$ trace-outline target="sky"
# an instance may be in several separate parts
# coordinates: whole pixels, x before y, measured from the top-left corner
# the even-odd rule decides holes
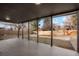
[[[61,16],[59,17],[53,17],[53,23],[58,25],[63,26],[64,24],[65,19],[66,21],[66,16]]]
[[[39,27],[40,28],[42,28],[44,24],[44,18],[41,18],[38,24],[40,24]]]
[[[0,23],[0,28],[10,28],[10,26],[3,24],[5,23]]]
[[[66,20],[66,16],[61,16],[57,17],[53,17],[52,19],[54,24],[56,24],[62,26],[64,25],[64,21]],[[39,27],[42,28],[44,24],[44,18],[39,19],[42,20],[38,23],[40,24]]]

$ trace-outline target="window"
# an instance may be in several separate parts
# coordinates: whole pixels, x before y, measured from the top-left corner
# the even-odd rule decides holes
[[[17,33],[17,28],[16,24],[5,22],[0,22],[0,37],[1,35],[4,36],[4,39],[13,38],[11,37],[16,37]]]
[[[28,22],[27,22],[23,24],[23,34],[25,39],[28,39],[28,33],[29,35],[28,30]]]
[[[52,28],[53,32],[53,43],[56,47],[57,46],[65,48],[74,50],[75,49],[76,51],[77,47],[77,17],[76,14],[70,14],[72,15],[68,15],[60,16],[52,17],[53,22],[52,20],[53,30]],[[75,43],[76,45],[74,45]]]
[[[35,20],[30,22],[29,23],[29,30],[30,40],[37,41],[37,21]]]
[[[42,18],[38,20],[38,36],[39,42],[43,43],[50,44],[51,36],[51,17],[45,17],[47,18]]]

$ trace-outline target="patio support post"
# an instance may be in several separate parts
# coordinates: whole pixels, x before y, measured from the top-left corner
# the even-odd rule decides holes
[[[79,11],[77,11],[76,15],[77,13],[77,51],[79,54]]]
[[[37,22],[37,44],[39,42],[38,31],[38,19]]]
[[[24,33],[23,28],[24,30],[23,24],[22,22],[22,39],[24,39]]]
[[[53,46],[53,29],[52,22],[53,22],[52,19],[52,15],[51,17],[51,46]]]
[[[18,32],[17,36],[19,39],[19,30],[20,32],[19,23],[18,26],[18,30],[17,34]]]
[[[29,20],[28,22],[28,40],[30,40],[30,33],[29,30],[30,32],[29,25]]]

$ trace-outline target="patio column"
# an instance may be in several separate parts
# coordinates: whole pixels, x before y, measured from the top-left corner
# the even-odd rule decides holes
[[[17,36],[19,39],[19,34],[20,28],[18,23],[18,29]]]
[[[37,21],[37,44],[39,42],[39,38],[38,31],[38,19]]]
[[[77,13],[77,52],[79,52],[79,11],[77,11],[76,15]]]
[[[29,25],[29,20],[28,22],[28,40],[30,40],[30,33],[29,30],[30,32]]]
[[[24,26],[22,22],[22,39],[24,39],[24,30],[23,32]]]
[[[51,19],[51,46],[53,46],[53,27],[52,22],[53,24],[52,15],[50,19]]]

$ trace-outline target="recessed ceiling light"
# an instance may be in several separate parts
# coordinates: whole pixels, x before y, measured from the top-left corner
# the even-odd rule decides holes
[[[10,18],[8,17],[6,17],[6,20],[10,20]]]
[[[35,3],[36,5],[40,5],[42,3]]]

